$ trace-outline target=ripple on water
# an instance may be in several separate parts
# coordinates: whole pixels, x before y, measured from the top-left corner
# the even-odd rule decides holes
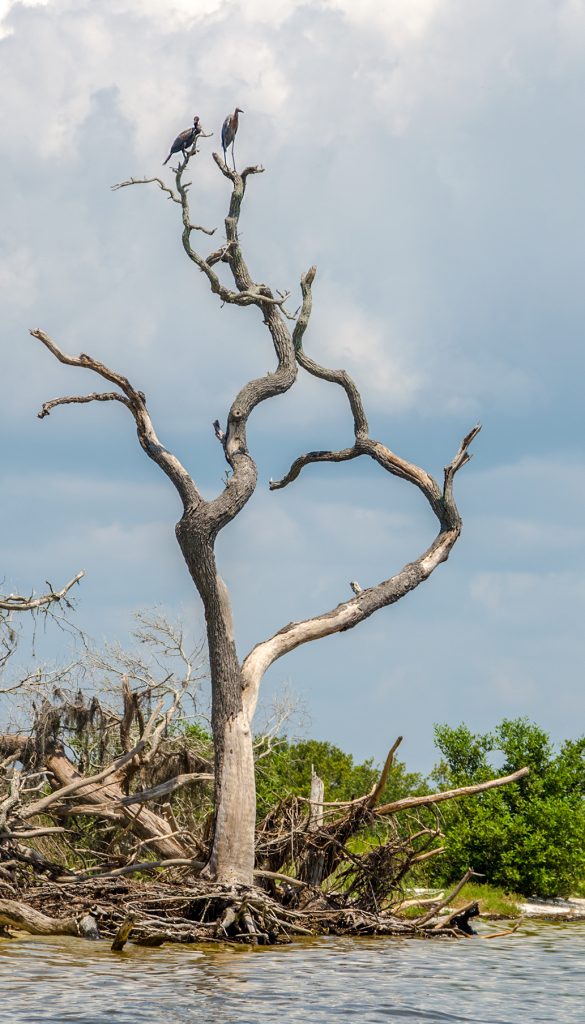
[[[584,975],[585,925],[529,925],[512,936],[493,940],[427,941],[388,939],[322,939],[269,949],[172,947],[150,950],[129,945],[123,954],[112,954],[107,943],[90,943],[70,938],[0,940],[0,1022],[15,1024],[62,1024],[146,1024],[167,1021],[171,1024],[259,1024],[281,1020],[291,1024],[320,1024],[358,1020],[364,1024],[400,1021],[409,1024],[464,1022],[471,1024],[546,1024],[583,1024],[582,997]]]

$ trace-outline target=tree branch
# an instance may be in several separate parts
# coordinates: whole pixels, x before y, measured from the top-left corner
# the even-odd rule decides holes
[[[177,186],[183,205],[183,246],[190,259],[207,274],[214,292],[219,280],[210,268],[212,264],[223,262],[228,264],[237,290],[225,300],[247,305],[250,297],[261,309],[272,340],[278,363],[275,371],[245,384],[236,397],[229,411],[226,428],[221,440],[226,460],[233,472],[227,481],[224,491],[205,508],[206,515],[213,537],[238,514],[254,492],[257,482],[257,470],[247,448],[247,421],[258,404],[289,390],[296,378],[296,361],[291,336],[281,315],[281,311],[287,296],[275,298],[267,285],[255,283],[243,256],[238,235],[238,224],[248,176],[262,172],[264,168],[250,166],[240,174],[229,169],[218,154],[214,154],[215,163],[232,185],[228,214],[225,220],[226,243],[206,260],[192,250],[189,239],[190,210],[187,189],[181,182],[181,171],[177,175]],[[311,270],[306,276],[312,281]],[[220,297],[225,298],[225,294],[218,290]]]
[[[95,401],[118,401],[131,410],[130,402],[124,396],[114,392],[108,393],[94,393],[84,396],[68,396],[62,397],[43,403],[41,410],[37,415],[40,420],[49,415],[52,409],[59,406],[69,404],[83,404]]]
[[[237,395],[229,412],[226,430],[222,441],[225,457],[233,472],[223,492],[214,500],[204,504],[200,499],[196,504],[206,523],[206,531],[212,537],[238,514],[253,492],[257,482],[256,467],[247,450],[246,427],[250,414],[259,403],[288,390],[296,378],[296,361],[291,337],[280,314],[288,294],[275,297],[266,285],[254,282],[242,255],[238,235],[238,223],[247,181],[251,175],[263,173],[262,166],[248,166],[240,174],[231,170],[216,152],[212,155],[220,171],[232,184],[229,210],[225,221],[226,243],[205,259],[191,245],[192,222],[189,199],[190,183],[184,181],[184,173],[195,150],[195,146],[175,168],[176,190],[170,189],[161,178],[132,178],[113,186],[114,190],[136,184],[156,183],[176,203],[182,207],[182,245],[187,256],[207,278],[212,291],[224,302],[237,305],[255,305],[260,308],[271,335],[278,362],[277,369],[264,377],[248,382]],[[310,285],[314,276],[314,267],[301,280],[304,299],[303,310],[295,329],[297,339],[301,338],[310,314]],[[236,291],[224,286],[212,268],[219,262],[228,263],[236,286]],[[185,503],[185,511],[190,517],[195,503]],[[135,403],[130,399],[133,412]]]
[[[494,779],[481,783],[428,795],[409,797],[378,807],[375,812],[380,815],[392,814],[415,807],[426,806],[449,800],[471,795],[513,783],[528,775],[530,771],[530,767],[524,767],[510,775]]]
[[[82,570],[62,588],[58,591],[54,591],[49,583],[49,592],[36,598],[32,597],[26,598],[22,596],[14,595],[10,595],[0,598],[0,610],[9,612],[18,611],[28,611],[47,606],[51,604],[60,602],[76,583],[78,583],[85,574],[85,570]]]
[[[190,183],[183,183],[182,177],[192,153],[188,153],[185,160],[176,168],[177,193],[169,187],[159,178],[132,178],[111,187],[112,191],[138,184],[156,183],[164,192],[168,193],[170,199],[182,207],[183,233],[182,238],[184,250],[189,258],[208,279],[212,292],[218,295],[223,302],[242,306],[272,304],[276,306],[283,306],[287,296],[275,298],[269,294],[263,294],[261,290],[262,286],[254,286],[250,280],[250,287],[234,292],[225,287],[212,269],[212,265],[191,247],[190,238],[192,231],[199,230],[211,236],[216,229],[206,229],[191,222],[188,194]],[[224,174],[234,182],[234,187],[240,182],[243,196],[246,179],[250,174],[261,173],[264,169],[260,167],[247,167],[241,176],[230,171],[218,155],[214,154],[216,162]]]
[[[431,474],[401,458],[384,445],[369,438],[368,425],[359,391],[351,377],[343,370],[332,370],[322,366],[307,356],[301,346],[312,304],[311,287],[316,271],[312,267],[301,283],[303,298],[303,305],[293,337],[297,361],[306,371],[320,379],[335,383],[345,391],[353,415],[355,444],[351,447],[338,451],[317,451],[308,453],[297,458],[286,475],[280,481],[270,481],[270,489],[275,490],[286,486],[296,479],[306,465],[318,462],[337,462],[346,461],[367,454],[393,475],[409,481],[422,491],[443,526],[460,526],[460,519],[454,504],[452,486],[455,473],[470,460],[469,446],[481,428],[478,424],[465,436],[456,455],[444,472],[444,484],[442,492]]]
[[[49,414],[50,410],[59,405],[93,401],[104,401],[117,400],[127,407],[135,420],[139,442],[144,451],[163,471],[175,486],[182,500],[185,509],[201,504],[203,500],[193,480],[177,458],[162,445],[156,434],[147,408],[144,394],[133,387],[127,378],[117,373],[89,355],[72,356],[66,353],[42,330],[37,328],[30,331],[31,335],[37,339],[63,364],[91,370],[120,389],[122,396],[111,393],[101,395],[97,393],[87,396],[67,396],[45,403],[38,415],[42,418]]]
[[[419,928],[432,919],[457,896],[471,878],[476,877],[483,877],[469,868],[461,879],[449,894],[437,903],[432,910],[427,913],[416,920],[415,926]],[[460,911],[456,911],[458,914]]]
[[[252,715],[256,705],[261,678],[274,661],[305,643],[353,628],[380,609],[395,603],[426,580],[440,563],[446,560],[460,533],[461,521],[451,492],[452,476],[466,461],[467,448],[480,429],[476,426],[464,439],[454,459],[445,472],[450,484],[442,495],[435,481],[421,469],[400,459],[382,445],[369,439],[356,441],[356,448],[361,447],[392,474],[404,477],[417,485],[425,494],[439,520],[440,530],[430,547],[413,562],[408,563],[394,576],[360,592],[351,600],[341,603],[331,610],[307,620],[290,623],[270,638],[256,645],[244,660],[242,669],[248,713]],[[351,448],[346,454],[347,459],[354,457]]]
[[[394,761],[394,756],[403,739],[403,736],[398,736],[388,753],[383,769],[377,782],[366,799],[368,806],[375,807],[379,800],[388,778],[389,773]]]
[[[165,192],[172,201],[181,206],[181,199],[161,178],[155,177],[153,178],[132,178],[111,186],[111,191],[115,191],[127,187],[138,184],[145,184],[154,183],[158,184],[161,190]],[[199,231],[211,237],[215,233],[216,228],[210,229],[200,225],[190,224],[191,230]]]
[[[284,488],[298,477],[305,466],[311,464],[325,462],[340,462],[349,461],[360,456],[362,454],[354,445],[353,447],[337,451],[333,451],[327,450],[310,452],[297,458],[293,463],[287,474],[282,479],[275,481],[271,479],[269,482],[269,489],[272,491]]]
[[[111,191],[116,191],[134,185],[156,183],[163,192],[167,193],[169,198],[174,202],[180,205],[181,201],[178,195],[159,177],[147,178],[132,178],[115,184],[110,187]]]
[[[228,178],[235,184],[238,178],[241,178],[244,183],[249,175],[264,173],[264,167],[260,165],[251,165],[247,167],[240,173],[231,169],[224,161],[220,154],[214,151],[212,155],[214,160],[224,176]]]
[[[323,367],[310,358],[303,350],[302,343],[312,308],[312,292],[311,288],[317,269],[313,267],[301,281],[303,301],[302,307],[293,336],[297,361],[310,374],[319,378],[340,385],[346,393],[354,419],[354,431],[356,439],[368,436],[368,425],[359,391],[349,374],[344,370],[334,370]]]
[[[168,796],[179,788],[196,782],[213,781],[215,775],[208,773],[188,773],[177,776],[149,789],[138,792],[122,798],[121,804],[127,806],[134,804],[146,803],[151,800],[159,799],[164,796]]]
[[[48,807],[81,790],[94,790],[97,784],[116,774],[129,765],[132,760],[146,747],[146,741],[142,738],[132,750],[123,755],[100,772],[88,777],[80,775],[68,784],[56,790],[32,804],[27,805],[21,813],[21,818],[25,820],[44,812]]]
[[[395,602],[426,579],[440,563],[446,560],[461,531],[461,520],[453,495],[453,480],[456,472],[470,460],[469,447],[481,428],[477,424],[463,439],[455,456],[445,469],[442,491],[432,476],[419,467],[401,458],[384,445],[368,437],[368,427],[360,395],[351,377],[344,370],[329,370],[309,359],[303,351],[302,342],[311,308],[311,286],[315,275],[312,268],[302,281],[303,305],[295,337],[295,353],[298,363],[314,376],[337,384],[344,389],[353,414],[355,443],[352,447],[336,451],[314,451],[301,456],[295,460],[285,477],[269,484],[271,490],[282,488],[295,480],[306,465],[321,462],[344,462],[366,454],[390,474],[409,481],[422,492],[439,522],[439,532],[430,547],[413,562],[407,563],[397,575],[368,589],[355,588],[356,597],[323,614],[302,622],[290,623],[272,637],[253,648],[244,661],[243,670],[247,707],[251,715],[255,707],[261,679],[268,667],[280,657],[306,642],[352,628],[379,609]]]

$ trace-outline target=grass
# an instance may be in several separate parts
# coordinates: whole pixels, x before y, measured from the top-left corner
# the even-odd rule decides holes
[[[465,905],[474,900],[478,901],[482,916],[496,918],[516,918],[521,916],[519,904],[523,898],[515,894],[510,894],[501,889],[491,885],[469,882],[450,904],[450,909],[456,909]],[[401,911],[400,916],[410,919],[415,918],[429,911],[431,905],[427,904],[420,907],[410,906]],[[443,892],[448,893],[448,887]],[[442,898],[438,894],[437,899]]]
[[[520,904],[525,899],[517,894],[507,893],[503,889],[484,883],[477,883],[469,882],[452,904],[454,908],[462,906],[472,900],[478,900],[481,912],[484,916],[503,917],[521,917]]]

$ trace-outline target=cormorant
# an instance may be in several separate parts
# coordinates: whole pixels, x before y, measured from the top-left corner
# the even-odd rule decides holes
[[[169,154],[163,163],[164,167],[174,153],[182,152],[184,157],[187,149],[192,146],[196,139],[197,135],[201,133],[200,118],[195,116],[193,122],[193,126],[181,132],[176,138],[172,144]]]

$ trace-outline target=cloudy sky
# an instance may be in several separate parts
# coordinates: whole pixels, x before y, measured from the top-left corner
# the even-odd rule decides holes
[[[173,535],[180,508],[175,492],[139,449],[127,411],[117,405],[59,409],[40,423],[35,414],[47,398],[96,388],[81,372],[60,366],[27,335],[39,325],[71,353],[90,352],[144,389],[159,436],[188,466],[206,495],[218,493],[225,467],[210,424],[224,416],[241,382],[274,366],[268,336],[255,309],[221,308],[181,253],[178,212],[156,189],[109,190],[126,177],[161,174],[170,141],[197,113],[211,132],[193,166],[192,219],[221,231],[229,189],[211,159],[223,117],[237,105],[244,109],[235,155],[240,163],[263,163],[267,173],[250,180],[240,234],[255,278],[297,293],[300,273],[317,263],[313,316],[304,347],[323,363],[347,368],[361,387],[373,436],[438,476],[471,425],[482,422],[473,460],[456,479],[464,532],[451,558],[423,588],[351,632],[302,649],[274,666],[264,682],[268,699],[285,683],[306,703],[312,735],[334,741],[361,757],[381,757],[399,732],[408,766],[428,770],[433,761],[432,725],[441,720],[487,730],[505,716],[527,715],[560,739],[582,733],[585,594],[585,466],[583,439],[585,208],[585,2],[581,0],[188,0],[56,0],[25,4],[0,0],[1,161],[0,324],[2,354],[0,557],[5,592],[59,583],[85,568],[75,621],[98,640],[128,637],[134,609],[157,604],[201,630],[201,613]],[[270,494],[267,487],[301,451],[351,443],[351,421],[342,395],[325,383],[300,378],[293,392],[258,409],[249,427],[261,474],[257,495],[218,543],[220,567],[232,591],[241,654],[287,622],[326,610],[349,596],[349,579],[372,585],[421,553],[434,536],[434,520],[419,493],[367,463],[309,468],[291,488]],[[67,638],[52,630],[38,642],[37,658],[66,657]]]

